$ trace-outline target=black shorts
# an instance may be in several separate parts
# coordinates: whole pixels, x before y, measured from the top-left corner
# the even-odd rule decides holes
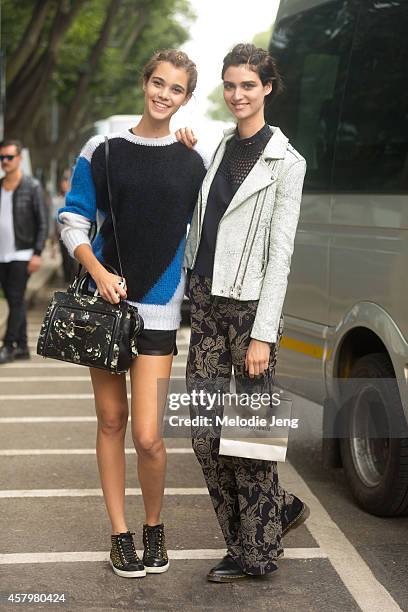
[[[137,336],[137,349],[139,354],[144,355],[149,355],[162,356],[172,354],[177,355],[178,353],[176,342],[176,338],[177,330],[148,330],[143,331],[141,334]]]

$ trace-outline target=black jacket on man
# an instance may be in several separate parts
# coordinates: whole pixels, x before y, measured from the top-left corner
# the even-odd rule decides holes
[[[22,179],[13,193],[13,219],[16,250],[29,249],[33,249],[35,255],[40,255],[43,249],[48,233],[48,211],[42,187],[38,180],[30,176],[23,175]],[[4,180],[0,179],[0,189]]]

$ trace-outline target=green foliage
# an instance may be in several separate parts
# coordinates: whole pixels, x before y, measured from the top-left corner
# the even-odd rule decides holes
[[[58,56],[56,69],[53,75],[51,83],[56,91],[58,102],[67,107],[74,92],[80,73],[87,70],[87,59],[90,47],[95,43],[104,20],[106,12],[107,0],[90,0],[83,8],[69,30],[62,45]]]
[[[18,43],[21,39],[31,16],[35,3],[33,0],[20,0],[17,2],[14,0],[2,0],[1,5],[1,13],[2,47],[7,58],[16,48]]]
[[[257,33],[254,37],[252,42],[256,47],[268,50],[272,32],[272,24],[269,29],[264,32]]]
[[[112,70],[112,64],[105,60],[102,64],[101,69],[104,84],[112,79],[108,99],[105,104],[105,109],[101,108],[99,112],[108,116],[112,114],[137,114],[143,111],[143,91],[141,85],[142,68],[154,52],[162,48],[179,48],[188,38],[188,32],[173,18],[177,6],[187,6],[186,2],[177,2],[167,0],[167,2],[161,2],[151,13],[151,17],[125,63],[121,62],[120,54],[116,53],[116,70]],[[163,12],[166,8],[166,3],[172,12],[169,17],[163,19]],[[99,90],[102,94],[104,90],[103,86]],[[114,51],[112,48],[106,51]],[[188,16],[188,11],[184,14]]]
[[[36,107],[36,114],[32,122],[18,121],[10,128],[30,145],[34,167],[42,167],[45,172],[54,154],[64,166],[84,140],[84,126],[92,126],[94,122],[114,114],[139,114],[143,108],[143,93],[140,77],[143,65],[155,51],[161,48],[179,48],[188,38],[188,29],[195,16],[187,0],[121,0],[107,41],[92,72],[88,63],[94,46],[98,40],[112,0],[86,0],[69,27],[56,51],[55,64]],[[21,45],[25,31],[33,15],[38,15],[39,0],[2,0],[2,34],[3,46],[8,60]],[[59,141],[53,153],[53,146],[48,146],[49,132],[50,100],[57,99],[61,135],[66,125],[65,118],[72,115],[73,102],[85,75],[90,78],[80,101],[80,112],[76,116],[71,132],[66,137],[66,143]],[[43,53],[49,50],[50,34],[56,13],[64,1],[66,7],[72,8],[78,0],[43,0],[48,4],[46,17],[41,29],[41,35],[31,56],[39,59]],[[6,99],[10,105],[19,102],[19,87],[13,87],[13,81],[6,86]],[[20,80],[29,59],[25,64],[18,75]]]
[[[223,84],[221,83],[209,94],[208,98],[212,104],[212,107],[208,110],[207,114],[210,118],[214,120],[227,121],[231,121],[232,117],[225,104],[223,96]]]
[[[105,49],[97,70],[92,77],[85,103],[91,103],[90,120],[98,120],[114,114],[137,114],[143,110],[143,95],[140,78],[143,65],[157,48],[178,47],[189,38],[187,32],[175,19],[175,13],[179,12],[187,19],[191,16],[187,3],[173,0],[166,0],[161,2],[133,2],[133,12],[137,14],[137,5],[148,4],[153,7],[150,11],[148,22],[135,42],[127,58],[123,62],[123,49],[131,30],[123,15],[118,19],[119,23],[113,39]],[[57,70],[53,81],[57,88],[59,102],[64,106],[68,105],[75,90],[78,74],[87,68],[86,62],[90,47],[96,40],[106,12],[105,7],[106,3],[99,0],[92,0],[82,10],[78,18],[70,30],[59,55]],[[133,27],[137,27],[137,19],[134,19]]]

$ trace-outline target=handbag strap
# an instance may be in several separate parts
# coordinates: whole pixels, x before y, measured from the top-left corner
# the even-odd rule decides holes
[[[107,136],[104,137],[105,145],[105,162],[107,183],[107,187],[109,203],[113,227],[115,243],[118,257],[119,269],[120,276],[124,278],[119,247],[119,243],[117,235],[116,219],[114,214],[113,207],[113,198],[110,178],[109,149],[109,140]],[[78,269],[73,282],[72,283],[72,287],[75,288],[79,282],[82,268],[82,264],[79,261]]]
[[[117,233],[116,219],[114,214],[113,205],[113,200],[111,184],[110,178],[109,149],[109,140],[107,136],[105,136],[105,160],[106,168],[107,186],[109,202],[112,221],[114,236],[117,252],[119,268],[120,276],[123,277],[123,271],[120,253],[119,244]]]

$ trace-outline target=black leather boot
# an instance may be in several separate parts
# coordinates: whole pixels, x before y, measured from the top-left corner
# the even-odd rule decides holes
[[[233,582],[239,580],[245,579],[251,577],[250,575],[245,573],[241,569],[233,559],[228,554],[214,567],[213,567],[207,575],[207,580],[215,582]]]
[[[14,358],[17,359],[30,359],[30,354],[29,350],[27,346],[23,347],[17,346],[14,351]]]
[[[0,364],[5,364],[14,361],[15,357],[15,351],[14,347],[5,345],[0,349]]]
[[[283,507],[282,510],[281,520],[282,522],[282,536],[286,535],[290,530],[296,528],[302,524],[303,524],[310,514],[310,510],[308,506],[298,498],[295,495],[292,504]]]

